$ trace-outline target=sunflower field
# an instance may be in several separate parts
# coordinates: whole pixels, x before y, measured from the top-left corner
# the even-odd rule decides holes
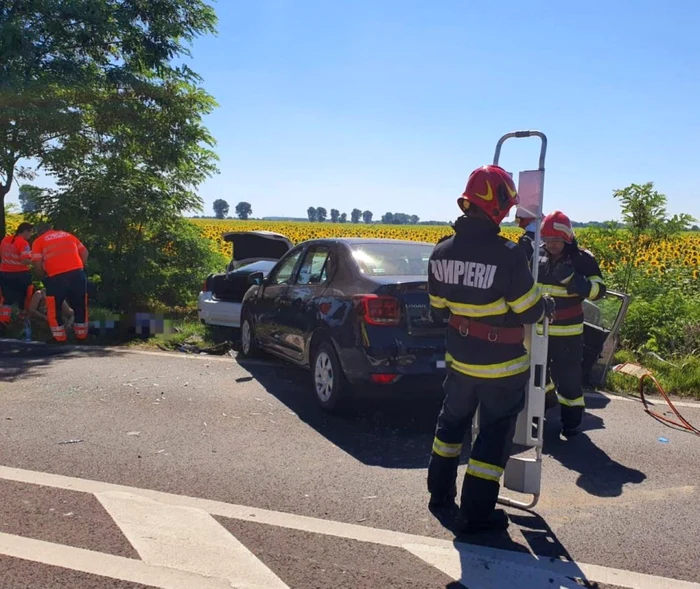
[[[687,233],[675,238],[662,241],[649,240],[637,246],[620,233],[610,234],[589,228],[576,231],[579,244],[595,253],[603,272],[614,273],[629,263],[636,268],[641,268],[647,275],[662,277],[668,270],[686,269],[690,278],[697,279],[700,260],[700,233]],[[227,256],[231,255],[231,244],[223,241],[222,234],[232,231],[267,230],[285,235],[295,244],[309,239],[335,237],[391,238],[436,243],[441,237],[453,234],[450,226],[391,225],[371,224],[259,221],[192,219],[193,223],[201,228],[205,236],[212,241],[212,246]],[[515,242],[523,231],[518,228],[504,227],[501,234]]]

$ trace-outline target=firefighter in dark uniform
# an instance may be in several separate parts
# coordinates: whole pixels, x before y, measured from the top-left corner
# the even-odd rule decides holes
[[[605,295],[606,289],[599,266],[592,253],[578,247],[571,222],[563,212],[555,211],[544,218],[541,227],[541,235],[544,246],[540,254],[538,279],[542,292],[550,294],[554,298],[556,309],[553,320],[549,327],[547,396],[546,405],[547,409],[560,405],[561,409],[562,435],[567,438],[577,435],[582,420],[585,404],[582,388],[583,332],[583,300],[597,301]]]
[[[524,233],[518,238],[518,244],[525,250],[528,261],[531,262],[534,252],[535,226],[537,219],[528,215],[530,214],[519,207],[516,211],[515,218],[520,228],[524,229]]]
[[[504,510],[495,510],[502,475],[511,450],[517,417],[523,407],[530,370],[530,358],[524,346],[524,325],[537,323],[552,310],[552,300],[543,298],[532,277],[524,251],[514,243],[499,235],[501,222],[519,201],[516,188],[509,174],[497,165],[479,167],[470,175],[464,194],[457,202],[464,213],[453,226],[456,234],[436,244],[429,262],[429,290],[431,311],[436,322],[447,322],[446,349],[447,376],[444,382],[445,399],[438,418],[428,473],[431,511],[436,512],[455,511],[457,470],[466,434],[471,432],[472,419],[480,405],[480,431],[472,449],[462,489],[457,534],[492,529],[505,529],[509,524]]]

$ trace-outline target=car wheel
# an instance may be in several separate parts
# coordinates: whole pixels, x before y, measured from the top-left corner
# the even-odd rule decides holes
[[[312,384],[315,397],[320,406],[328,412],[339,412],[345,407],[349,391],[349,386],[332,343],[328,341],[324,341],[316,348],[311,366]]]
[[[241,331],[240,335],[241,341],[241,347],[240,354],[245,358],[252,358],[257,356],[261,353],[256,340],[253,324],[249,314],[245,314],[241,323]]]

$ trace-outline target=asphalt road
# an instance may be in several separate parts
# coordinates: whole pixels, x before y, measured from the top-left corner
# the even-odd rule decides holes
[[[468,540],[472,545],[454,544],[454,535],[427,511],[426,471],[440,391],[427,390],[396,398],[362,399],[352,413],[338,418],[317,410],[309,391],[309,374],[274,361],[239,364],[235,358],[52,347],[0,343],[0,588],[125,587],[459,588],[578,587],[575,577],[585,578],[591,587],[699,588],[700,470],[700,438],[666,427],[646,415],[637,401],[589,395],[584,435],[570,442],[558,440],[556,418],[546,421],[543,495],[533,513],[509,509],[513,523],[507,537],[490,534]],[[700,425],[700,407],[681,406],[685,418]]]

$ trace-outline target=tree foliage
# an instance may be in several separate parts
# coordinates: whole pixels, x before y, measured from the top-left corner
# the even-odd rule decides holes
[[[45,191],[38,200],[41,214],[63,228],[76,233],[91,251],[88,271],[98,284],[98,300],[123,311],[155,299],[164,304],[181,304],[197,290],[186,292],[201,279],[193,269],[206,273],[215,262],[212,252],[180,218],[184,210],[203,210],[196,186],[216,171],[213,139],[201,119],[215,108],[215,100],[197,85],[201,79],[186,65],[173,65],[173,60],[189,54],[187,44],[199,35],[215,31],[215,12],[201,0],[86,0],[81,2],[60,0],[15,0],[0,7],[0,77],[3,81],[0,98],[5,106],[0,111],[0,165],[5,195],[15,176],[24,177],[19,161],[33,157],[56,181],[58,189]]]
[[[31,159],[51,174],[60,174],[64,187],[84,172],[86,165],[105,166],[105,160],[119,158],[125,162],[133,150],[142,154],[130,167],[152,167],[161,181],[167,178],[182,192],[212,170],[212,154],[200,146],[212,142],[207,131],[201,126],[200,116],[213,108],[213,100],[195,85],[200,78],[185,65],[173,66],[172,59],[189,54],[186,44],[201,34],[215,32],[215,11],[201,0],[161,0],[152,3],[139,0],[15,0],[0,4],[0,117],[0,203],[4,200],[15,179],[33,179],[36,171],[21,164]],[[0,207],[0,235],[5,233],[4,208]],[[196,152],[185,158],[182,150],[197,146]]]
[[[632,256],[627,262],[622,288],[628,292],[634,273],[633,260],[637,258],[640,252],[647,248],[655,241],[672,238],[688,228],[696,219],[685,213],[669,217],[666,210],[667,196],[655,190],[653,181],[642,184],[632,184],[622,189],[618,189],[613,192],[613,197],[620,201],[622,218],[633,244]],[[610,224],[606,231],[616,234],[620,231],[617,226]]]
[[[19,187],[19,194],[18,196],[21,206],[22,213],[35,213],[38,209],[38,202],[43,191],[41,188],[28,184],[24,184]]]
[[[307,209],[307,213],[308,219],[311,223],[317,220],[316,208],[312,206]]]
[[[228,215],[229,211],[229,205],[226,200],[220,199],[216,199],[213,203],[213,208],[215,215],[216,219],[224,219]]]
[[[337,209],[333,208],[332,210],[331,208],[330,214],[331,222],[336,223],[337,223],[340,215],[340,213]]]
[[[359,223],[362,215],[362,211],[356,208],[354,208],[351,212],[351,222],[354,223]]]
[[[373,214],[370,210],[365,210],[362,214],[363,221],[367,224],[371,223],[372,222]]]
[[[252,207],[250,203],[242,201],[237,204],[235,208],[236,213],[239,219],[243,220],[247,220],[252,213]]]

